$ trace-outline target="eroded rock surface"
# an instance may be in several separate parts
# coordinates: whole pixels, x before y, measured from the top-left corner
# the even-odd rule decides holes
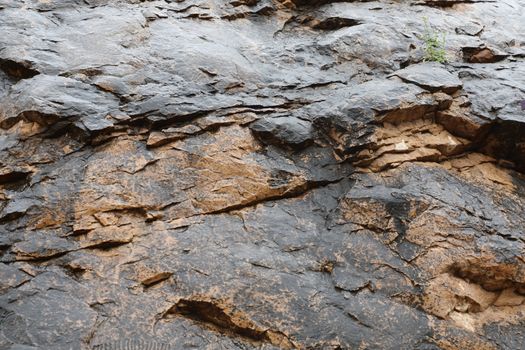
[[[525,343],[525,39],[524,4],[519,0],[484,1],[430,0],[395,1],[257,0],[212,1],[0,0],[0,349],[335,349],[521,349]],[[424,62],[424,17],[435,30],[446,34],[447,64]]]

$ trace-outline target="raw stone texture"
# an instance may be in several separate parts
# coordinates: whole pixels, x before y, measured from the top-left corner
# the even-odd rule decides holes
[[[479,1],[435,0],[380,1],[280,0],[45,0],[0,0],[0,349],[109,349],[113,350],[192,349],[520,349],[525,343],[525,115],[525,49],[524,2],[520,0]],[[423,61],[424,16],[435,30],[446,34],[447,65]]]

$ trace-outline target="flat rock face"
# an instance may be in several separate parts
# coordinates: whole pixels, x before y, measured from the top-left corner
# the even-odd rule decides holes
[[[248,0],[118,1],[96,0],[0,0],[0,349],[102,349],[107,350],[236,349],[521,349],[525,343],[525,52],[524,4],[521,0],[481,1],[388,1]],[[424,62],[425,17],[433,31],[446,36],[447,64]]]

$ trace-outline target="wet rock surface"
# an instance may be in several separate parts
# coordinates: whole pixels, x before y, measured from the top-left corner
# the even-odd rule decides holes
[[[525,110],[525,27],[521,24],[525,6],[520,0],[466,1],[213,1],[0,0],[0,349],[520,349],[525,342]],[[446,34],[447,64],[424,62],[424,17],[436,31]]]

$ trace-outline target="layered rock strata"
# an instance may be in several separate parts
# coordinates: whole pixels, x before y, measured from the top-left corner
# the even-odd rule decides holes
[[[0,349],[481,349],[521,349],[525,341],[525,34],[523,1],[448,1],[192,0],[173,1],[103,0],[0,0]],[[424,62],[425,19],[436,33],[445,35],[447,64]]]

